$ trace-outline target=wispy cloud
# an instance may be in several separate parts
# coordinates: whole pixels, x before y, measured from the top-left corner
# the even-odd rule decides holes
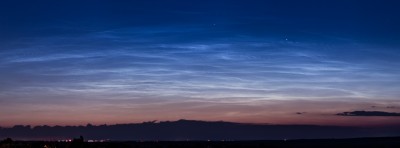
[[[336,115],[343,116],[400,116],[400,113],[387,112],[379,111],[353,111],[351,112],[345,112],[336,114]]]
[[[182,111],[194,116],[202,110],[215,109],[223,107],[220,103],[230,102],[236,105],[225,106],[225,114],[219,114],[212,118],[226,116],[233,120],[233,116],[249,117],[271,113],[275,115],[288,113],[288,111],[276,108],[267,111],[262,109],[262,104],[271,107],[260,102],[265,101],[278,100],[282,101],[303,99],[312,101],[341,100],[366,100],[371,101],[396,99],[399,95],[399,70],[391,66],[380,65],[394,60],[385,60],[386,52],[379,53],[363,50],[360,46],[348,45],[333,45],[328,47],[312,42],[289,42],[261,37],[246,37],[243,41],[241,36],[227,37],[206,38],[207,33],[213,34],[210,30],[197,26],[182,30],[178,28],[145,28],[108,30],[67,37],[37,38],[22,48],[12,48],[0,51],[0,84],[1,98],[16,98],[8,99],[5,103],[17,106],[23,106],[36,101],[54,105],[71,101],[90,102],[94,100],[99,100],[97,108],[114,108],[118,112],[123,112],[127,115],[131,115],[128,109],[145,108],[135,105],[136,101],[148,99],[147,103],[163,109],[182,106],[194,105],[193,108],[178,110],[167,116],[172,117]],[[179,39],[186,37],[187,33],[200,35],[194,39]],[[363,55],[360,59],[351,57],[345,54]],[[250,105],[260,110],[244,111]],[[108,105],[100,102],[111,100],[116,104]],[[138,109],[137,112],[160,113],[156,111],[142,111]],[[291,114],[300,110],[289,110]],[[87,109],[77,107],[78,111]],[[242,107],[243,111],[234,111]],[[166,104],[156,104],[161,101]],[[313,116],[308,113],[303,116]],[[183,105],[179,102],[188,103]]]

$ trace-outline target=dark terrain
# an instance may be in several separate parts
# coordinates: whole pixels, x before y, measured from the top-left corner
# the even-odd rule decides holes
[[[93,125],[89,124],[85,126],[38,126],[32,127],[28,125],[19,125],[9,128],[0,128],[0,139],[4,139],[9,137],[15,140],[32,141],[53,141],[69,139],[76,137],[82,136],[87,140],[101,140],[122,141],[209,141],[241,141],[264,140],[302,139],[340,139],[366,137],[396,137],[400,136],[400,127],[396,126],[366,127],[325,126],[307,125],[281,125],[259,124],[249,124],[218,121],[215,122],[188,120],[179,120],[177,121],[149,122],[129,124],[103,125]]]
[[[45,148],[43,147],[52,148],[154,148],[182,148],[186,147],[203,148],[229,148],[233,147],[258,148],[262,147],[275,148],[311,148],[309,147],[328,148],[334,147],[343,148],[396,148],[400,147],[400,137],[388,137],[386,138],[364,138],[342,139],[331,139],[297,140],[278,140],[256,141],[158,141],[137,142],[139,141],[132,142],[95,142],[91,143],[85,142],[55,142],[33,141],[19,141],[7,142],[3,141],[0,145],[0,148]]]

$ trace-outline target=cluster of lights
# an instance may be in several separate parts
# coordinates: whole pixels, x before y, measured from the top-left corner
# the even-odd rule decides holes
[[[99,140],[88,140],[85,142],[108,142],[111,140],[107,139],[105,140],[103,139]],[[57,142],[73,142],[73,140],[71,139],[64,139],[60,140],[57,140]]]
[[[66,139],[62,140],[57,140],[57,142],[72,142],[72,140],[70,139]]]
[[[108,140],[87,140],[87,142],[107,142],[111,140],[106,139]]]

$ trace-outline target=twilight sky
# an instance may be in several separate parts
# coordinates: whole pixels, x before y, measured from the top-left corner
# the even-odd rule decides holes
[[[0,5],[0,126],[10,126],[16,124],[47,125],[107,124],[139,122],[153,120],[175,120],[180,119],[217,120],[258,123],[290,124],[349,125],[355,126],[400,124],[400,116],[339,116],[338,113],[360,111],[400,112],[400,5],[397,0],[329,0],[325,1],[313,0],[297,1],[283,0],[196,0],[192,1],[172,0],[81,0],[77,1],[29,0],[1,0]]]

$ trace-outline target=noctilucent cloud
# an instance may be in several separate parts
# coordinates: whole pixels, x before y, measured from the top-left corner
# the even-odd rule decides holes
[[[139,122],[153,120],[174,120],[181,119],[218,120],[253,123],[371,126],[400,124],[400,118],[388,116],[337,116],[341,112],[363,111],[400,112],[400,10],[398,1],[346,0],[319,1],[315,0],[297,1],[275,1],[213,0],[185,1],[175,0],[125,1],[97,0],[75,1],[53,1],[5,0],[0,2],[0,126],[11,126],[16,124],[47,125],[111,124]]]

